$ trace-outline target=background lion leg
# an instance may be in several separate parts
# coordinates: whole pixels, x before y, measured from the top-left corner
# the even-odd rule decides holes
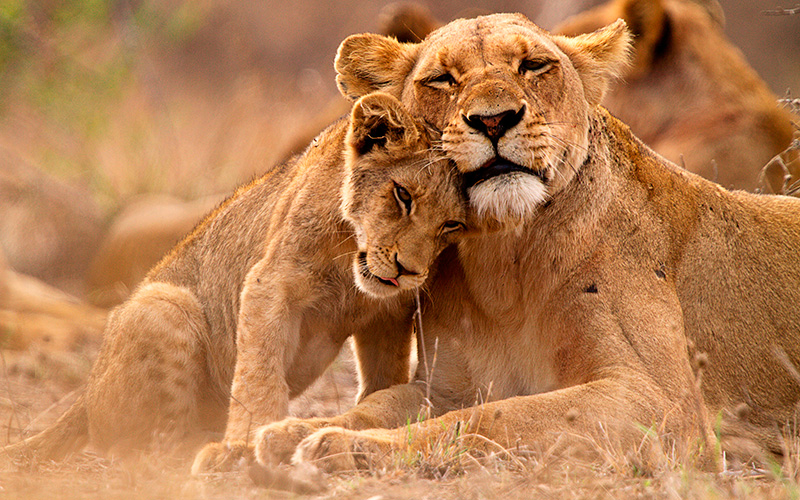
[[[390,466],[394,457],[392,452],[404,453],[407,458],[421,458],[450,445],[456,451],[499,452],[521,448],[540,450],[553,449],[594,453],[610,449],[614,451],[630,449],[643,449],[644,460],[651,460],[662,449],[658,439],[666,436],[689,452],[697,452],[696,458],[703,467],[714,463],[709,457],[712,435],[703,409],[697,414],[688,400],[684,406],[676,407],[652,385],[634,376],[625,380],[605,379],[543,394],[507,399],[447,413],[440,417],[392,429],[373,429],[358,431],[331,427],[317,431],[300,442],[293,457],[294,462],[310,462],[328,471]],[[656,437],[655,443],[648,442],[649,437]]]
[[[166,441],[170,446],[205,431],[219,431],[219,416],[225,408],[200,401],[199,387],[208,385],[205,367],[205,351],[208,334],[205,318],[195,296],[185,289],[164,283],[148,283],[141,287],[127,303],[114,311],[106,328],[103,347],[90,377],[86,398],[88,414],[90,442],[103,450],[117,450],[140,449]]]

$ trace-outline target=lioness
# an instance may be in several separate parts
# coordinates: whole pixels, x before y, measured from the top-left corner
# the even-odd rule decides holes
[[[800,199],[730,192],[663,159],[637,139],[625,125],[599,106],[610,79],[625,69],[631,38],[623,21],[575,38],[550,35],[519,14],[499,14],[448,23],[419,44],[402,44],[376,34],[353,35],[341,43],[336,60],[339,88],[353,99],[377,89],[400,97],[406,108],[443,132],[443,147],[463,174],[472,209],[485,226],[501,230],[463,239],[441,256],[423,315],[421,354],[437,352],[435,367],[419,366],[413,382],[373,393],[343,415],[328,419],[289,419],[266,426],[256,433],[256,459],[261,463],[313,461],[328,470],[390,465],[393,451],[423,454],[437,444],[466,441],[477,449],[536,447],[540,449],[594,440],[631,450],[643,445],[643,425],[713,467],[713,454],[693,454],[696,449],[713,450],[712,421],[721,415],[723,434],[733,425],[768,446],[777,446],[776,431],[794,414],[800,388],[783,364],[800,362],[800,265]],[[428,400],[433,418],[413,423]],[[692,368],[698,353],[703,371],[701,378]]]
[[[84,394],[50,429],[5,449],[8,453],[33,452],[40,458],[57,458],[87,442],[102,450],[123,451],[142,447],[163,435],[187,446],[225,428],[225,443],[206,452],[200,466],[212,467],[226,457],[228,443],[247,440],[249,429],[286,416],[289,399],[303,391],[330,364],[347,338],[353,336],[360,374],[360,397],[394,384],[408,382],[412,318],[415,307],[410,290],[422,286],[437,255],[464,228],[465,206],[458,177],[442,154],[432,150],[427,129],[412,120],[393,96],[377,93],[358,100],[350,117],[331,126],[295,161],[279,167],[242,188],[224,202],[154,268],[130,299],[111,314],[102,346]]]

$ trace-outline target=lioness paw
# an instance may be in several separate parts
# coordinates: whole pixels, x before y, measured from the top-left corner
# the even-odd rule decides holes
[[[196,456],[191,468],[191,474],[196,476],[207,473],[222,472],[227,472],[233,470],[236,465],[243,459],[249,463],[253,461],[254,455],[253,447],[243,442],[237,441],[235,442],[230,442],[210,443],[203,447]]]
[[[298,444],[305,438],[326,424],[321,419],[310,419],[306,420],[289,417],[281,421],[266,425],[257,430],[255,440],[255,459],[263,466],[273,466],[283,463],[289,463]]]
[[[292,462],[297,465],[309,463],[327,472],[382,469],[391,463],[391,442],[374,438],[369,432],[348,430],[336,427],[330,427],[318,431],[303,440],[298,446],[292,458]]]

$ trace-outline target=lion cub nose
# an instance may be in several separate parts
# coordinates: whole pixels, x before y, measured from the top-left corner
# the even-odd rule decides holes
[[[509,110],[493,115],[482,115],[476,114],[462,115],[464,120],[467,125],[487,136],[493,143],[498,140],[510,129],[519,123],[524,115],[525,108],[523,105],[518,111]]]
[[[404,276],[402,275],[412,276],[420,274],[420,273],[408,269],[400,263],[397,254],[395,254],[395,264],[398,272],[397,276]]]

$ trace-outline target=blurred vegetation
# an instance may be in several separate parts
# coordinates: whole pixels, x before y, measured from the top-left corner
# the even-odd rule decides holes
[[[204,9],[193,1],[174,6],[166,3],[118,0],[48,0],[37,2],[22,0],[3,0],[0,5],[0,121],[4,121],[5,131],[0,130],[0,137],[44,169],[61,177],[88,184],[107,208],[114,208],[120,196],[127,196],[140,192],[166,190],[160,172],[168,167],[164,164],[150,165],[131,177],[131,186],[121,187],[101,167],[96,150],[109,141],[112,126],[119,118],[120,109],[132,93],[141,92],[142,81],[136,69],[144,63],[150,47],[178,47],[191,41],[204,21]],[[146,150],[152,124],[151,117],[137,119],[123,134],[126,147],[118,152]],[[45,138],[24,145],[18,141],[41,136]],[[19,125],[30,128],[27,137],[19,131]],[[119,158],[117,162],[128,163],[128,158]]]

